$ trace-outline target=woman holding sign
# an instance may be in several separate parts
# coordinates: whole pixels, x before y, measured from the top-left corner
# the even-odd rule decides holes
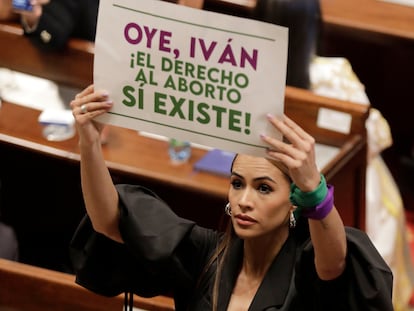
[[[99,294],[111,296],[124,292],[144,296],[173,295],[177,310],[359,310],[391,310],[392,274],[365,234],[355,229],[345,227],[334,205],[334,189],[319,172],[315,163],[314,139],[289,118],[268,116],[269,122],[284,135],[288,143],[263,135],[262,139],[269,145],[268,158],[261,158],[240,154],[235,157],[232,167],[228,196],[229,204],[224,208],[229,218],[228,230],[224,233],[200,227],[193,222],[176,216],[159,197],[144,187],[129,185],[114,185],[102,155],[99,130],[101,126],[93,119],[109,110],[113,104],[106,93],[89,86],[70,103],[80,136],[82,188],[87,211],[87,215],[76,232],[71,245],[72,257],[79,284]]]

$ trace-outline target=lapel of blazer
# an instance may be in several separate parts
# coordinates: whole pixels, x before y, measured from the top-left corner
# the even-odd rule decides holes
[[[294,268],[296,260],[296,248],[294,238],[289,237],[282,248],[280,252],[271,265],[250,306],[248,311],[253,311],[264,310],[270,307],[281,307],[284,303],[294,278]],[[242,260],[243,248],[243,241],[237,238],[232,245],[225,263],[221,277],[220,290],[218,301],[218,310],[222,311],[226,310],[236,281]]]
[[[248,311],[265,310],[272,307],[281,308],[285,303],[289,292],[294,289],[294,269],[296,261],[296,244],[293,238],[290,236],[279,253],[275,258],[259,288]]]

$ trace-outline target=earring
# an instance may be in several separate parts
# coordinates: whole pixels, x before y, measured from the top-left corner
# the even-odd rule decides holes
[[[292,229],[296,227],[296,221],[293,211],[291,211],[290,214],[289,227],[292,228]]]
[[[231,214],[231,208],[230,203],[227,203],[225,207],[225,213],[229,216],[231,216],[232,212]]]

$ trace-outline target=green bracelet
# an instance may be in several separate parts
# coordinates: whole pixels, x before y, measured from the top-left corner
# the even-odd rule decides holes
[[[308,192],[302,192],[293,182],[291,185],[290,200],[292,204],[298,207],[307,208],[311,208],[316,206],[322,202],[325,198],[328,192],[328,190],[325,178],[323,174],[320,174],[321,178],[320,182],[318,186],[315,190]]]

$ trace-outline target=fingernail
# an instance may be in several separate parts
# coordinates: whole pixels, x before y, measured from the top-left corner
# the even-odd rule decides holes
[[[273,119],[274,117],[272,114],[268,113],[266,114],[268,115],[266,115],[268,119]]]

